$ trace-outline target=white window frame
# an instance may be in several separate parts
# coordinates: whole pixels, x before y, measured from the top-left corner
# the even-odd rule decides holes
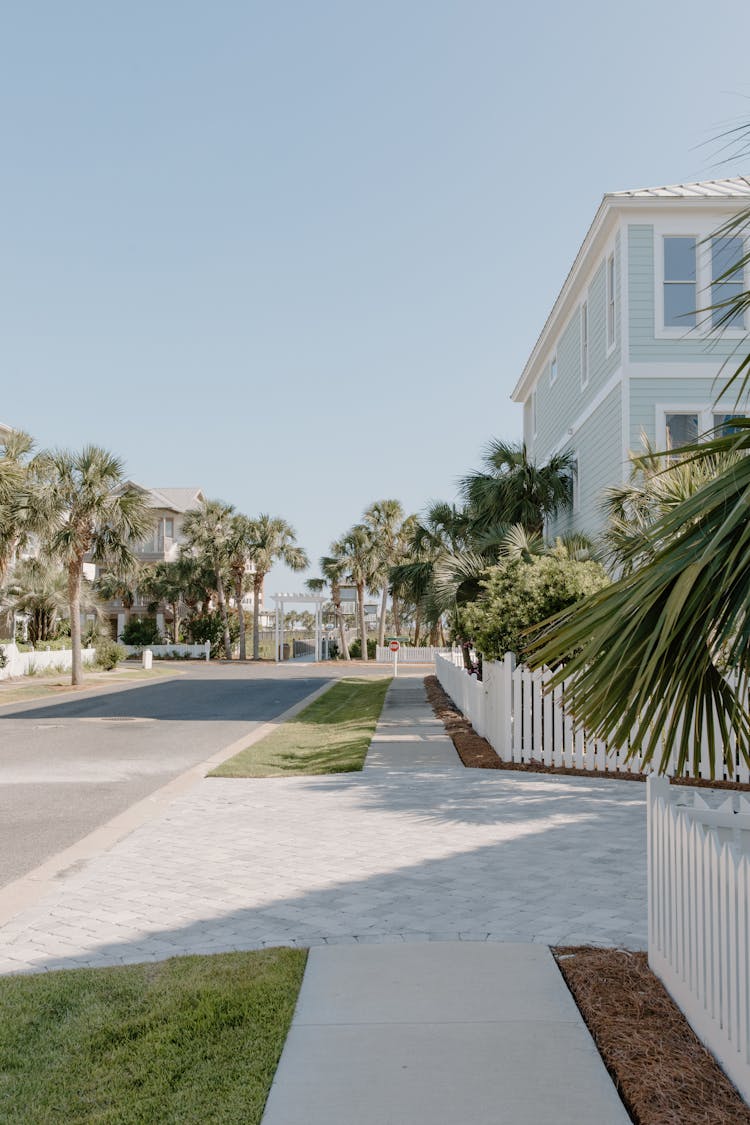
[[[550,362],[550,373],[549,382],[550,386],[554,385],[557,380],[558,372],[558,354],[556,350],[552,356]]]
[[[590,353],[590,330],[588,312],[588,301],[584,300],[580,307],[580,379],[581,389],[585,389],[588,385],[589,379]]]
[[[744,326],[719,329],[713,328],[711,311],[706,311],[712,303],[712,240],[721,221],[715,217],[708,220],[707,229],[701,229],[698,224],[691,229],[686,229],[684,215],[671,222],[664,220],[654,226],[654,338],[668,340],[713,338],[741,339],[747,334]],[[696,294],[697,314],[695,326],[664,326],[664,239],[668,237],[694,238],[696,242]],[[747,288],[747,269],[743,276],[743,283]]]
[[[656,446],[658,451],[666,450],[667,444],[666,415],[671,414],[698,414],[698,432],[700,436],[713,429],[713,414],[734,414],[738,416],[750,417],[750,411],[746,408],[735,409],[735,401],[729,402],[704,402],[660,403],[655,406],[655,422]]]
[[[615,348],[617,332],[617,317],[616,288],[617,282],[615,253],[614,249],[606,256],[606,307],[605,311],[606,323],[606,353],[608,357]]]

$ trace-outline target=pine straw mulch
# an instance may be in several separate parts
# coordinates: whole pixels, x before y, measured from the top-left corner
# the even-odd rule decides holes
[[[750,1125],[750,1109],[710,1053],[704,1048],[657,977],[649,970],[645,953],[586,947],[553,948],[558,965],[602,1056],[604,1062],[635,1125]]]
[[[524,772],[623,780],[643,783],[646,779],[646,774],[621,771],[582,770],[576,768],[547,766],[537,760],[526,763],[516,763],[502,760],[486,739],[477,734],[470,722],[456,706],[440,684],[436,676],[430,675],[423,679],[427,696],[435,714],[443,723],[464,765],[468,768],[495,769]],[[672,777],[671,784],[687,786],[750,792],[750,785],[739,782]]]

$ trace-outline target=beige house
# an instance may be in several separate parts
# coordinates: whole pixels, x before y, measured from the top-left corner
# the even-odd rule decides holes
[[[187,512],[198,508],[205,499],[203,491],[198,488],[146,488],[132,481],[126,483],[146,494],[154,517],[153,530],[149,538],[135,545],[134,552],[141,563],[146,565],[158,562],[172,562],[178,558],[180,547],[183,542],[182,527]],[[148,615],[148,608],[139,591],[135,589],[133,598],[117,598],[107,603],[105,610],[114,636],[120,636],[130,616],[142,617]],[[163,635],[166,631],[164,607],[160,607],[156,615],[156,626]],[[102,569],[96,567],[96,577]]]

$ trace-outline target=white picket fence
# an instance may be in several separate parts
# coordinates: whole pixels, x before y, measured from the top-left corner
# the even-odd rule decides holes
[[[0,680],[39,673],[69,670],[72,665],[72,650],[68,649],[49,650],[19,651],[15,644],[5,644],[1,646],[6,659],[5,667],[0,667]],[[94,648],[83,648],[82,659],[84,665],[93,663],[96,654]]]
[[[398,660],[400,664],[407,663],[421,663],[432,664],[438,655],[451,654],[452,649],[430,646],[411,646],[401,645],[398,654]],[[388,646],[376,646],[376,662],[392,664],[394,660],[394,654]]]
[[[165,658],[183,658],[204,659],[208,661],[210,657],[210,641],[199,644],[153,644],[136,646],[130,645],[122,645],[129,655],[140,655],[147,649],[151,651],[154,659]]]
[[[504,761],[528,764],[532,759],[545,765],[608,772],[643,773],[640,755],[627,759],[627,748],[618,750],[576,728],[565,706],[565,683],[549,691],[543,690],[554,674],[548,670],[532,671],[516,664],[514,654],[506,653],[503,662],[484,661],[482,682],[465,671],[460,651],[446,655],[438,654],[435,661],[436,674],[444,689],[459,709],[468,717],[477,733],[484,737]],[[750,783],[750,767],[734,748],[734,780]],[[710,779],[708,753],[700,752],[697,776]],[[716,761],[717,779],[727,780],[730,776],[724,763]],[[666,772],[667,776],[677,776],[676,763],[670,762]],[[691,762],[682,772],[688,777],[692,771]],[[660,755],[658,747],[653,766],[658,766]]]
[[[717,808],[712,808],[697,790],[671,788],[667,779],[654,776],[648,778],[648,846],[649,966],[659,976],[703,1043],[712,1051],[747,1101],[750,1095],[750,802],[738,794],[732,794]]]

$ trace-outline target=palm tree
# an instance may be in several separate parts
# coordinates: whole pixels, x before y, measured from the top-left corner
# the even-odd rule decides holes
[[[644,452],[630,455],[631,473],[628,484],[605,490],[603,507],[608,520],[602,535],[602,553],[610,567],[617,573],[629,573],[655,556],[661,544],[653,535],[653,527],[659,518],[675,508],[723,470],[733,467],[738,462],[738,454],[707,455],[698,460],[686,456],[665,465],[665,460],[644,437]]]
[[[235,601],[239,618],[239,660],[246,660],[246,636],[244,612],[242,603],[245,578],[253,561],[256,548],[255,529],[253,522],[244,514],[237,514],[232,517],[228,546],[228,565],[233,581]]]
[[[67,576],[64,568],[57,562],[43,558],[31,558],[20,560],[14,568],[12,576],[4,590],[0,592],[3,602],[16,614],[23,614],[28,620],[29,639],[35,645],[55,638],[60,621],[68,616]],[[84,578],[82,582],[82,605],[88,611],[99,612],[99,604],[91,584]]]
[[[275,563],[281,562],[294,571],[302,571],[310,564],[305,550],[296,544],[296,534],[293,527],[280,517],[272,517],[268,514],[262,514],[250,522],[253,546],[252,559],[255,568],[253,576],[253,598],[254,604],[253,627],[253,660],[260,660],[260,628],[259,624],[260,604],[265,578]]]
[[[188,565],[196,562],[187,556],[174,561],[160,561],[141,570],[139,581],[139,588],[148,600],[149,612],[155,612],[161,604],[165,604],[172,610],[173,626],[173,644],[178,645],[180,633],[180,606],[184,599],[194,566]]]
[[[363,661],[368,660],[365,612],[365,599],[366,591],[377,579],[380,564],[377,545],[370,528],[363,524],[356,524],[338,542],[340,557],[343,562],[348,580],[356,586],[359,617],[359,627]]]
[[[539,466],[529,460],[525,444],[507,443],[493,439],[483,454],[484,469],[472,472],[461,480],[460,487],[471,518],[474,532],[480,534],[493,527],[520,524],[531,533],[543,533],[545,519],[572,505],[571,477],[574,470],[574,455],[569,452],[553,455],[544,466]]]
[[[679,769],[696,756],[705,733],[712,777],[718,749],[731,775],[734,768],[731,729],[742,754],[750,759],[750,722],[746,708],[750,655],[750,527],[748,516],[750,482],[750,419],[735,419],[736,433],[681,450],[703,469],[729,456],[731,463],[681,501],[666,508],[648,529],[656,548],[643,558],[641,537],[634,537],[632,553],[640,564],[628,569],[629,554],[624,554],[625,572],[616,583],[552,620],[531,654],[532,665],[565,662],[566,694],[574,717],[594,734],[640,754],[650,763],[663,737],[660,767],[663,771],[676,748]]]
[[[439,606],[434,596],[434,583],[438,567],[448,559],[466,552],[469,546],[469,520],[465,511],[445,502],[437,501],[430,505],[422,520],[415,519],[410,522],[403,554],[404,560],[390,568],[390,582],[395,598],[404,597],[415,606],[415,633],[414,644],[418,644],[420,628],[423,620],[433,629],[439,629],[444,610],[455,610],[455,598]],[[454,611],[454,633],[458,629]]]
[[[341,592],[341,584],[345,577],[346,569],[345,561],[340,556],[340,545],[335,542],[331,545],[331,554],[320,559],[319,564],[323,577],[310,579],[306,582],[307,588],[314,592],[319,592],[328,585],[331,591],[331,598],[338,627],[341,651],[345,660],[350,662],[351,658],[348,643],[345,619],[342,611]]]
[[[49,556],[60,560],[66,568],[72,647],[72,685],[82,684],[81,637],[81,598],[84,562],[87,555],[96,563],[109,564],[125,572],[136,564],[130,545],[143,539],[152,527],[153,515],[142,491],[124,482],[122,460],[99,447],[87,444],[79,453],[63,450],[42,454],[38,460],[46,483],[35,501],[36,511],[44,515],[48,527],[44,547]]]
[[[385,629],[389,584],[389,570],[398,563],[403,548],[405,523],[403,507],[397,499],[375,501],[366,510],[363,517],[364,525],[369,528],[376,546],[378,558],[375,579],[382,586],[378,633],[378,644],[382,647],[385,642]]]
[[[0,462],[0,586],[4,581],[15,560],[18,550],[26,545],[31,535],[43,530],[44,524],[33,498],[34,491],[39,483],[39,466],[35,465],[31,455],[34,448],[33,439],[24,431],[12,431],[4,437]]]
[[[183,533],[186,546],[209,566],[215,577],[217,601],[223,625],[223,639],[226,659],[232,661],[232,651],[227,604],[224,583],[224,571],[227,565],[233,507],[219,500],[203,500],[199,508],[188,511],[183,522]]]

